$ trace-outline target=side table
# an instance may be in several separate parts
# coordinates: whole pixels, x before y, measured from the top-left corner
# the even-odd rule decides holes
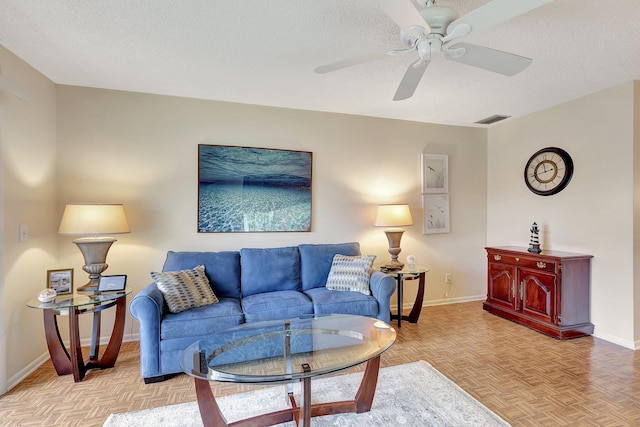
[[[58,376],[72,374],[75,382],[81,382],[87,371],[91,369],[106,369],[114,366],[121,347],[124,331],[126,308],[126,297],[131,293],[130,289],[116,293],[86,294],[60,295],[52,302],[44,303],[35,298],[26,302],[28,307],[43,310],[45,335],[50,356]],[[89,359],[86,364],[82,356],[78,316],[86,313],[93,313],[93,323],[91,345]],[[99,358],[99,348],[101,316],[101,311],[116,306],[114,326],[108,343],[103,355]],[[69,316],[69,324],[70,346],[68,352],[65,347],[59,330],[57,316]]]
[[[389,271],[381,270],[389,275],[394,276],[398,285],[396,295],[397,293],[397,314],[391,314],[391,319],[397,319],[399,329],[401,326],[402,320],[406,320],[412,323],[417,323],[420,315],[424,297],[425,281],[426,273],[430,271],[429,268],[422,266],[416,266],[410,267],[406,264],[401,270]],[[405,280],[414,280],[419,279],[418,289],[415,301],[409,316],[402,314],[403,302],[403,289]]]

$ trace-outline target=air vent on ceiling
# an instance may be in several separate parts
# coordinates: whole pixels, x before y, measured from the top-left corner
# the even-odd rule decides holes
[[[497,114],[475,122],[477,124],[482,124],[486,125],[495,123],[508,118],[512,116],[501,115],[497,115]]]

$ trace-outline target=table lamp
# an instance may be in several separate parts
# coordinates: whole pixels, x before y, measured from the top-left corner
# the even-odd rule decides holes
[[[85,263],[83,270],[89,274],[89,282],[77,291],[97,291],[102,271],[107,270],[106,257],[111,246],[116,239],[105,235],[130,233],[130,230],[122,204],[74,204],[66,205],[59,228],[59,234],[77,236],[84,236],[73,241],[78,247],[83,255]]]
[[[386,204],[378,206],[375,226],[382,227],[394,227],[385,230],[389,245],[388,251],[391,255],[391,261],[383,267],[389,270],[397,270],[401,269],[405,265],[398,260],[398,256],[401,251],[400,244],[404,229],[398,227],[404,226],[413,225],[413,222],[410,211],[409,206],[405,204]]]

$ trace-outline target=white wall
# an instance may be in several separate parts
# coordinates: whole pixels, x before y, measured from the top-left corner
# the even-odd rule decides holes
[[[544,249],[593,254],[591,284],[591,320],[595,327],[594,335],[633,349],[638,338],[634,333],[634,216],[634,170],[634,83],[630,82],[528,116],[503,123],[490,129],[488,141],[488,176],[487,241],[489,245],[510,245],[527,246],[530,238],[529,227],[535,220],[541,228],[541,242]],[[523,178],[523,168],[530,156],[539,149],[548,146],[557,146],[565,149],[573,158],[575,170],[572,180],[566,189],[556,195],[545,197],[535,195],[526,188]]]
[[[243,247],[270,247],[305,243],[360,241],[363,253],[377,254],[381,263],[388,259],[386,238],[382,230],[372,227],[377,203],[409,202],[416,225],[406,228],[400,258],[413,253],[419,262],[433,268],[428,277],[426,299],[435,302],[482,298],[486,294],[483,249],[486,233],[486,130],[477,128],[465,128],[343,115],[64,86],[58,89],[59,216],[65,203],[75,201],[123,202],[132,228],[132,234],[120,235],[109,253],[107,274],[127,273],[135,293],[149,282],[149,272],[161,268],[167,250],[236,250]],[[221,144],[313,151],[313,188],[312,233],[251,233],[197,234],[197,147],[199,143]],[[451,234],[422,235],[420,155],[422,151],[449,154],[451,206]],[[69,238],[61,238],[61,260],[79,271],[83,260]],[[445,300],[444,272],[453,272],[454,286]],[[409,286],[405,301],[410,306],[415,291]],[[129,320],[128,332],[136,334],[138,324]]]
[[[59,267],[57,259],[57,217],[55,86],[31,67],[0,46],[0,64],[2,75],[28,91],[30,101],[26,102],[7,94],[0,92],[0,112],[2,116],[0,132],[0,159],[1,163],[0,216],[2,231],[0,243],[0,306],[3,310],[0,314],[0,395],[10,388],[40,360],[45,352],[42,311],[27,308],[25,303],[46,286],[46,270]],[[26,224],[29,229],[29,241],[18,242],[18,224]]]

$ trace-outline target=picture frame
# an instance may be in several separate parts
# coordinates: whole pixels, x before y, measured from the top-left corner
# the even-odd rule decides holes
[[[198,233],[258,232],[311,232],[312,197],[312,152],[264,148],[198,144]]]
[[[98,292],[119,292],[124,291],[126,287],[127,275],[106,275],[100,277],[98,287]]]
[[[423,234],[429,234],[446,233],[450,232],[450,221],[449,198],[449,194],[433,194],[431,195],[423,195],[423,209],[424,215]]]
[[[439,193],[448,193],[448,155],[440,154],[428,154],[422,153],[422,194]]]
[[[74,268],[67,268],[65,269],[59,269],[47,270],[47,288],[55,290],[57,295],[64,295],[73,293],[73,282]]]

